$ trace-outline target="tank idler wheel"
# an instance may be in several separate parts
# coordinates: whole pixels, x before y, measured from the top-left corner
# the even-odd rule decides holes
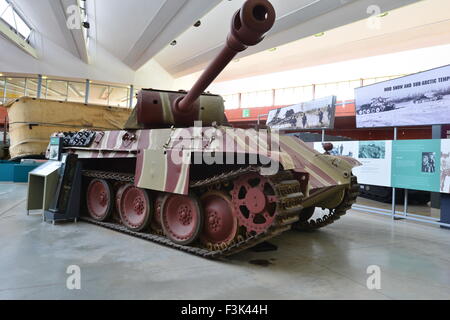
[[[202,229],[203,225],[203,213],[201,210],[198,199],[193,195],[187,196],[175,194],[168,194],[164,199],[161,206],[161,221],[164,233],[170,240],[179,245],[187,245],[191,244],[197,240]]]
[[[86,199],[89,216],[98,221],[106,221],[111,215],[113,207],[113,194],[111,185],[107,181],[103,179],[95,179],[90,182],[87,190]]]
[[[165,196],[163,193],[160,193],[156,195],[154,202],[154,214],[150,224],[152,230],[158,233],[163,233],[163,230],[161,222],[161,206]]]
[[[200,238],[203,244],[210,245],[208,244],[216,245],[231,244],[236,237],[238,232],[238,222],[233,205],[229,196],[227,196],[224,192],[216,191],[210,191],[201,197],[201,200],[205,217],[203,229]]]
[[[117,196],[118,196],[117,200],[120,215],[122,223],[130,230],[138,232],[144,230],[148,226],[153,214],[153,204],[146,190],[138,188],[131,184],[127,184],[119,189]]]

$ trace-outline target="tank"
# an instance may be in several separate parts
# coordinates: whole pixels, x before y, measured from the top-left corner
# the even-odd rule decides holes
[[[248,0],[232,19],[231,31],[221,52],[210,64],[189,92],[147,89],[139,92],[137,104],[123,130],[109,131],[82,131],[65,139],[64,152],[77,155],[82,168],[82,220],[204,257],[215,258],[231,255],[257,245],[291,229],[311,231],[323,227],[339,219],[354,203],[359,191],[356,179],[352,174],[352,168],[360,164],[352,158],[324,155],[294,136],[280,135],[276,131],[234,129],[228,125],[224,110],[223,97],[203,92],[238,53],[261,42],[274,23],[276,17],[274,8],[268,0]],[[316,207],[325,209],[317,217],[313,217]]]
[[[370,104],[366,104],[361,106],[358,111],[358,115],[377,113],[395,110],[395,104],[390,102],[389,103],[387,98],[378,97],[380,98],[374,98]]]

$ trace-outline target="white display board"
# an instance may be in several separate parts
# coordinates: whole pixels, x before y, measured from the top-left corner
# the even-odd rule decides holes
[[[50,175],[61,167],[62,163],[58,161],[47,161],[47,162],[38,167],[29,173],[31,174],[44,177]]]
[[[385,127],[416,126],[446,124],[450,123],[450,65],[435,69],[355,89],[356,107],[356,120],[358,128]]]
[[[358,178],[359,183],[364,184],[391,187],[392,157],[392,141],[339,141],[337,142],[331,142],[334,148],[331,152],[332,155],[348,156],[356,159],[363,164],[362,166],[354,168],[353,172]],[[314,145],[315,150],[322,153],[324,152],[321,142],[316,142]]]
[[[450,193],[450,140],[441,140],[441,176],[440,180],[441,184],[440,189],[442,193]]]

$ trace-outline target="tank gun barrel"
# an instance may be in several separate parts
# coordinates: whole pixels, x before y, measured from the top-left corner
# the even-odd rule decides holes
[[[245,50],[250,46],[254,46],[262,41],[265,35],[273,26],[275,22],[276,14],[272,4],[267,0],[247,0],[240,10],[235,13],[232,20],[231,29],[224,47],[219,54],[209,65],[186,96],[180,98],[176,101],[174,106],[176,111],[183,113],[189,112],[192,108],[194,103],[207,88],[234,58],[239,53]]]

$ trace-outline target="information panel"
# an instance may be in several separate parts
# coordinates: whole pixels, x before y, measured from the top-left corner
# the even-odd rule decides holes
[[[334,124],[336,105],[336,97],[332,96],[328,97],[314,100],[283,108],[270,111],[268,116],[267,125],[274,129],[286,130],[287,129],[291,130],[310,129],[334,129]]]
[[[441,170],[441,140],[403,140],[399,141],[393,141],[392,174],[392,186],[398,188],[427,191],[436,192],[440,192]]]
[[[391,175],[392,153],[392,141],[351,141],[349,142],[331,142],[334,148],[330,153],[333,155],[353,157],[363,164],[361,166],[353,169],[353,173],[358,177],[358,183],[365,184],[389,187],[391,186]],[[324,152],[322,145],[322,143],[315,143],[314,149],[322,153]]]
[[[450,123],[450,65],[439,68],[396,79],[378,83],[371,85],[355,89],[356,105],[356,119],[358,128],[383,127],[416,126],[444,124]]]

